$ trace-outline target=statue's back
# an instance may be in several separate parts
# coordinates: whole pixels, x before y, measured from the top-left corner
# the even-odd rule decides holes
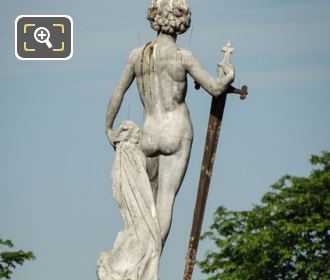
[[[135,60],[135,72],[139,91],[141,99],[145,107],[146,113],[157,114],[156,110],[161,110],[162,113],[175,110],[178,105],[183,102],[186,95],[187,85],[186,72],[182,64],[181,48],[177,46],[175,42],[170,41],[164,38],[158,37],[155,40],[147,44],[136,52],[137,56]]]

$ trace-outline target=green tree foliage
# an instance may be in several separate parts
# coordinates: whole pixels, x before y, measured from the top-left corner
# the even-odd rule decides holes
[[[0,279],[10,279],[10,275],[11,275],[13,270],[16,266],[17,265],[21,265],[27,260],[31,260],[35,259],[35,257],[33,253],[29,251],[30,252],[25,252],[21,250],[17,251],[3,251],[3,247],[11,248],[15,245],[9,240],[4,240],[0,239],[0,249],[1,247],[0,256]]]
[[[215,252],[207,252],[204,259],[199,263],[203,273],[208,274],[208,280],[283,280],[330,280],[330,157],[330,152],[324,152],[319,156],[312,156],[310,162],[316,167],[308,177],[285,176],[272,186],[270,191],[263,196],[260,205],[255,205],[251,211],[229,211],[223,207],[219,207],[214,216],[214,221],[209,232],[204,233],[202,238],[211,239],[219,249]]]

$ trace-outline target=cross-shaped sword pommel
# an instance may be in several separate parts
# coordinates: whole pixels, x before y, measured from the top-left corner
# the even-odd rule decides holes
[[[224,57],[222,63],[223,64],[231,64],[230,57],[231,55],[234,51],[234,49],[230,41],[223,47],[222,47],[221,51],[224,52]],[[230,84],[227,90],[227,93],[233,93],[238,94],[240,95],[240,99],[243,100],[245,99],[248,93],[247,90],[248,89],[246,85],[243,85],[241,89],[236,88],[231,85]]]
[[[221,51],[225,53],[224,54],[223,63],[230,63],[228,64],[232,63],[230,61],[230,56],[234,51],[234,49],[230,41],[228,41],[228,43],[223,47],[222,47]]]

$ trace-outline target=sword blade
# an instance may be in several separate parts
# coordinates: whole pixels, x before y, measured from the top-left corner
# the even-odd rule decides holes
[[[220,133],[227,95],[226,93],[217,97],[213,97],[212,100],[209,118],[206,138],[204,152],[197,195],[192,226],[189,242],[188,250],[186,258],[183,280],[191,280],[192,275],[196,259],[197,252],[206,204],[213,168]]]

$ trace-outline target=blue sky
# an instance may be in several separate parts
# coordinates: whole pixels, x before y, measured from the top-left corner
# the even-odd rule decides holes
[[[38,260],[26,264],[15,271],[12,280],[96,279],[95,264],[100,252],[105,249],[110,248],[123,223],[116,204],[111,195],[110,175],[114,154],[104,134],[106,106],[131,49],[150,41],[155,35],[145,18],[149,1],[77,1],[47,1],[43,0],[19,1],[3,0],[1,6],[0,22],[0,238],[12,238],[17,248],[35,251]],[[244,103],[234,96],[228,98],[204,222],[203,230],[207,229],[217,206],[222,205],[235,210],[250,209],[279,177],[287,173],[302,176],[310,172],[309,156],[330,149],[330,16],[330,2],[318,0],[303,1],[263,0],[239,1],[219,0],[191,0],[192,28],[177,40],[180,45],[193,51],[208,71],[215,75],[216,65],[221,58],[220,48],[230,39],[236,49],[232,59],[236,67],[236,86],[248,85],[250,94]],[[190,79],[187,100],[193,121],[195,136],[189,167],[183,184],[176,200],[172,228],[161,260],[160,279],[182,279],[183,268],[192,219],[211,97],[201,91],[195,91]],[[74,55],[70,61],[18,61],[14,53],[14,22],[16,17],[23,14],[68,14],[74,20]],[[117,120],[131,119],[141,125],[142,109],[135,86],[133,84],[126,96]],[[199,258],[208,250],[215,248],[208,241],[200,243]],[[207,278],[196,269],[193,279]]]

